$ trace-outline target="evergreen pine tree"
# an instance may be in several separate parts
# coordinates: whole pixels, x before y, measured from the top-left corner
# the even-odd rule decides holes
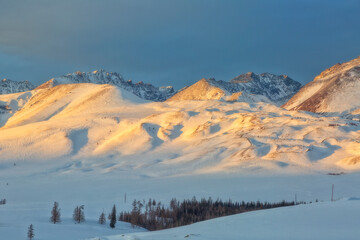
[[[75,221],[78,223],[84,222],[85,220],[84,213],[83,209],[84,211],[84,205],[79,206],[81,207],[77,206],[74,210],[73,215],[74,222]]]
[[[99,218],[99,224],[103,224],[102,225],[106,223],[105,213],[103,212],[102,212]]]
[[[61,208],[60,210],[59,205],[57,202],[54,202],[54,203],[51,213],[50,221],[55,224],[61,221],[60,218],[61,214],[60,216],[60,212]]]
[[[33,226],[31,223],[30,226],[28,228],[27,236],[29,240],[32,240],[34,237],[35,236]]]
[[[110,225],[111,228],[115,228],[116,220],[117,222],[116,215],[116,210],[115,203],[114,205],[111,212]]]

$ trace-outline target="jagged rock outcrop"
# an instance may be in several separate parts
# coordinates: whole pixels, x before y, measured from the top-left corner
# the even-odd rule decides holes
[[[291,97],[300,89],[301,85],[299,82],[293,80],[285,75],[276,75],[268,73],[258,74],[257,74],[251,72],[243,74],[233,79],[229,82],[223,81],[217,81],[214,79],[203,79],[192,85],[183,89],[169,99],[173,101],[180,100],[215,100],[222,99],[235,101],[236,100],[240,101],[259,102],[269,102],[280,105]]]
[[[32,84],[28,81],[15,81],[8,79],[3,79],[1,80],[0,81],[0,94],[10,94],[14,93],[21,92],[29,91],[35,88],[33,84]]]

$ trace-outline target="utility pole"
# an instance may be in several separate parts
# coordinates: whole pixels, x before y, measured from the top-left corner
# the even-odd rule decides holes
[[[334,184],[332,184],[332,189],[331,200],[333,203],[334,199],[333,197],[334,193]]]
[[[124,203],[126,203],[126,193],[125,191],[124,199]]]
[[[295,194],[295,205],[297,205],[297,194]]]

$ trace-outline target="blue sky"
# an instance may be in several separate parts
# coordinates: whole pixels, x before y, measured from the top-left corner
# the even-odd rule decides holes
[[[360,1],[286,0],[235,0],[142,0],[64,0],[60,1],[42,0],[0,0],[0,78],[9,78],[15,80],[29,80],[35,84],[39,84],[53,77],[76,71],[90,71],[101,68],[108,71],[121,73],[125,79],[148,82],[158,85],[172,85],[177,89],[193,83],[204,77],[215,77],[216,79],[229,80],[242,73],[252,71],[256,73],[269,72],[277,74],[286,74],[304,84],[310,81],[323,70],[337,63],[353,59],[360,55]]]

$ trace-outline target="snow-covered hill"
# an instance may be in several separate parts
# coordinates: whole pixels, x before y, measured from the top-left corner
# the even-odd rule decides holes
[[[79,83],[40,88],[31,91],[0,96],[0,199],[7,198],[7,204],[0,206],[0,238],[13,239],[25,239],[27,228],[30,224],[34,225],[36,240],[77,239],[102,239],[107,240],[130,239],[262,239],[266,237],[277,239],[311,239],[315,236],[319,239],[355,239],[358,235],[357,215],[358,201],[347,201],[320,203],[248,213],[217,219],[169,230],[148,233],[124,223],[118,223],[115,229],[97,223],[100,213],[104,211],[107,215],[114,203],[119,211],[129,210],[133,199],[141,200],[151,198],[167,203],[175,196],[178,200],[205,197],[252,201],[271,201],[294,200],[294,194],[299,201],[330,200],[331,184],[335,184],[335,198],[355,196],[360,196],[359,184],[360,154],[360,127],[359,122],[339,117],[332,117],[300,111],[290,111],[262,101],[236,101],[241,97],[257,96],[244,92],[232,93],[209,82],[214,80],[202,80],[194,90],[201,90],[190,98],[205,96],[203,101],[184,100],[180,101],[149,102],[122,88],[107,84]],[[60,202],[62,222],[56,225],[49,222],[51,208],[54,201]],[[80,205],[85,205],[85,223],[75,224],[71,218],[74,208]]]
[[[12,116],[19,110],[23,107],[32,96],[32,95],[38,91],[34,90],[32,91],[22,92],[10,94],[6,94],[0,95],[0,129],[6,123],[8,119]]]
[[[134,83],[130,80],[126,81],[124,79],[120,74],[116,73],[110,73],[103,70],[98,70],[91,72],[80,72],[70,73],[66,75],[54,78],[51,79],[38,87],[36,89],[50,88],[61,84],[82,83],[104,84],[108,84],[116,86],[128,91],[143,99],[147,100],[156,101],[164,101],[170,97],[175,93],[174,88],[170,86],[158,88],[150,84],[142,82]]]
[[[3,94],[8,94],[22,92],[33,90],[35,87],[28,81],[15,81],[8,79],[2,79],[0,82],[0,95]]]
[[[354,111],[356,115],[360,106],[360,96],[358,93],[360,89],[360,57],[345,63],[335,65],[324,71],[311,82],[307,84],[282,107],[291,110],[302,110],[320,113],[337,113],[346,114]]]
[[[258,74],[260,75],[250,72],[249,73],[240,75],[229,82],[223,81],[217,81],[214,79],[203,79],[192,85],[183,89],[169,99],[169,101],[188,100],[216,100],[223,99],[229,101],[260,102],[264,102],[273,103],[277,105],[281,105],[296,93],[300,89],[301,84],[284,75],[276,75],[268,73]]]
[[[359,218],[353,209],[359,209],[360,205],[359,200],[342,200],[342,201],[331,203],[329,202],[304,205],[245,213],[211,220],[190,225],[162,231],[150,232],[142,232],[108,236],[104,236],[100,238],[93,238],[90,240],[124,240],[181,240],[186,239],[209,240],[227,239],[228,240],[250,239],[293,240],[336,240],[340,239],[357,240],[360,233],[360,229],[355,225]]]
[[[37,89],[28,93],[31,98],[28,98],[25,104],[15,112],[13,116],[9,118],[4,128],[8,128],[21,125],[25,125],[30,123],[41,122],[56,118],[73,116],[75,117],[90,114],[95,111],[101,111],[102,108],[106,109],[108,106],[115,107],[148,102],[140,98],[127,91],[108,84],[101,85],[95,84],[84,83],[82,84],[66,84],[58,85],[54,87],[46,89]],[[0,99],[4,98],[6,95],[0,97]],[[16,94],[13,96],[19,98]]]
[[[224,100],[230,102],[234,102],[234,101],[251,103],[260,102],[272,103],[266,96],[247,93],[248,92],[234,90],[234,92],[229,92],[227,87],[232,84],[221,81],[217,81],[213,79],[201,79],[201,80],[192,85],[185,88],[180,91],[169,99],[167,100],[170,101],[197,100]]]
[[[29,92],[23,107],[16,111],[3,117],[4,126],[0,130],[0,162],[25,161],[42,161],[51,162],[56,159],[59,165],[70,165],[63,171],[87,169],[98,171],[116,171],[122,169],[137,169],[151,175],[168,175],[237,171],[257,169],[285,172],[301,171],[341,171],[345,169],[360,169],[359,145],[358,141],[360,129],[358,122],[339,118],[333,118],[307,113],[288,111],[270,104],[223,101],[170,101],[161,103],[147,102],[124,90],[111,85],[101,85],[88,83],[59,85],[52,88],[39,89]],[[19,95],[3,95],[7,102],[18,101]]]

